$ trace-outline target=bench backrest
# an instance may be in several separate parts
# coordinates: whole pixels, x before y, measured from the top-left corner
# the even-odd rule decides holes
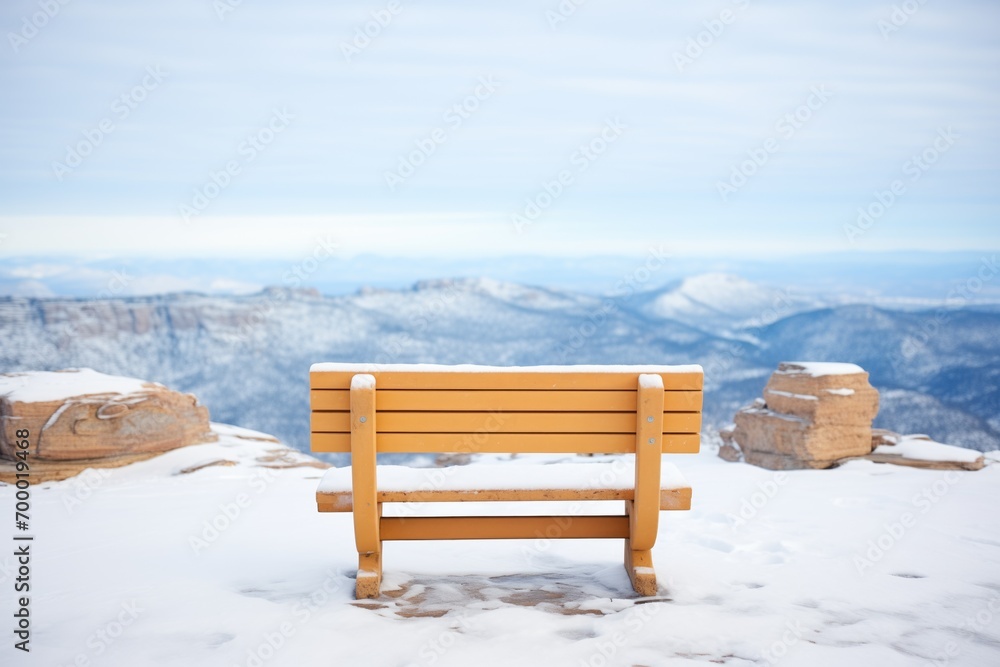
[[[643,374],[660,374],[664,386],[663,451],[670,453],[697,453],[701,423],[703,372],[699,366],[550,366],[520,367],[342,364],[314,364],[310,371],[312,451],[321,452],[351,452],[350,385],[355,374],[370,374],[376,379],[377,452],[418,453],[456,452],[473,453],[624,453],[636,451],[637,378]]]

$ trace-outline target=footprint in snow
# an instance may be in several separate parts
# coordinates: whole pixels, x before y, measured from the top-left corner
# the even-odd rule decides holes
[[[705,536],[697,536],[691,539],[695,543],[706,548],[725,553],[732,553],[736,548],[730,543],[723,540]]]

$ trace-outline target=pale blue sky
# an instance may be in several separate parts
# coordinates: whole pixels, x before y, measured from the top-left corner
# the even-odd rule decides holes
[[[1000,7],[994,2],[926,2],[903,22],[890,2],[588,2],[552,26],[559,1],[487,3],[386,0],[331,6],[324,2],[242,2],[219,18],[224,1],[69,1],[35,33],[24,22],[42,23],[38,1],[6,0],[0,10],[0,91],[0,254],[293,255],[307,251],[319,236],[332,235],[347,254],[464,255],[629,253],[664,244],[680,253],[761,255],[827,251],[996,249],[1000,244],[1000,39]],[[564,171],[568,185],[520,234],[510,218],[525,211],[527,198],[546,203],[545,187]],[[343,51],[376,12],[393,17],[370,41],[347,58]],[[878,193],[898,182],[896,200],[865,229],[855,228],[859,206],[879,213]],[[413,174],[386,184],[419,143],[435,147]],[[749,153],[768,157],[743,184],[731,175]],[[104,135],[76,167],[66,153],[97,133]],[[233,162],[240,172],[216,192],[210,176]],[[909,160],[927,150],[936,161],[926,169]],[[578,148],[591,142],[604,153],[590,160]],[[207,207],[191,215],[208,187]]]

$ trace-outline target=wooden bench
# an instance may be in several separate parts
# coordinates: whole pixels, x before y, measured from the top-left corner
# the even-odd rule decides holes
[[[351,452],[351,467],[328,470],[316,494],[319,512],[352,512],[359,563],[355,595],[360,599],[380,595],[383,541],[507,538],[616,538],[625,540],[625,566],[635,591],[644,596],[657,593],[651,553],[657,535],[659,511],[690,509],[691,490],[675,467],[661,462],[662,453],[696,453],[700,443],[703,373],[699,366],[544,366],[519,368],[478,366],[316,364],[311,367],[311,445],[314,452]],[[382,503],[404,502],[516,501],[625,500],[625,514],[608,516],[567,516],[382,517]],[[376,465],[376,453],[498,453],[635,454],[612,462],[505,466],[482,464],[442,469],[441,475],[429,475],[429,469]]]

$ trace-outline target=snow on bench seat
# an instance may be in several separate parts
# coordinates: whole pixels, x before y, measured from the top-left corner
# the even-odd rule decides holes
[[[441,468],[417,468],[387,465],[377,467],[378,502],[532,501],[555,500],[633,500],[635,483],[634,463],[622,460],[606,463],[574,463],[531,465],[476,464]],[[344,512],[352,510],[352,472],[350,467],[329,469],[324,475],[316,492],[319,511]],[[660,480],[660,510],[684,510],[690,508],[691,488],[675,465],[662,462]]]

